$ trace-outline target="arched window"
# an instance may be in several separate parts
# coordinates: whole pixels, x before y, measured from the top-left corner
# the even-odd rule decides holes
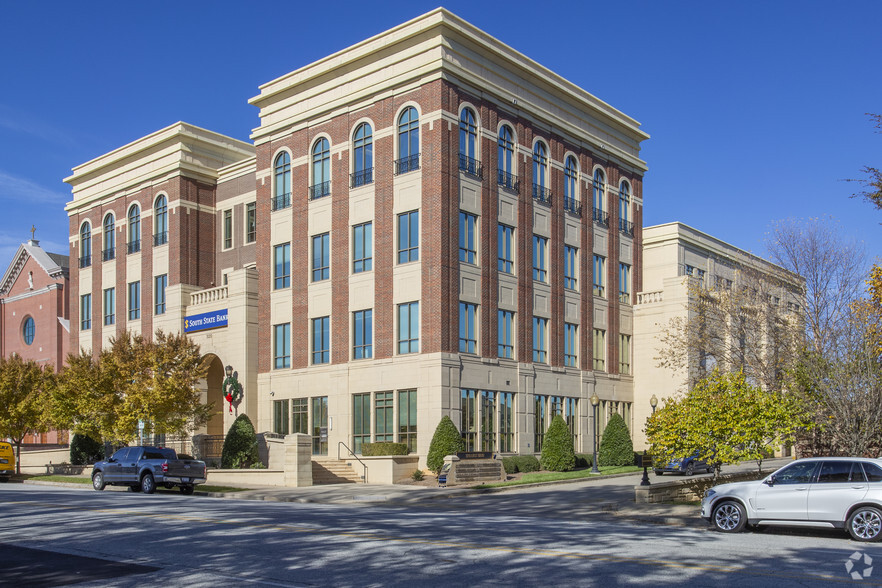
[[[373,160],[372,141],[372,129],[369,123],[361,123],[356,129],[354,136],[354,172],[352,178],[351,187],[357,187],[372,183]]]
[[[620,185],[619,196],[619,215],[620,221],[629,222],[630,195],[630,186],[626,181],[622,181]]]
[[[462,110],[460,120],[460,169],[463,169],[463,164],[469,160],[473,161],[477,160],[477,130],[475,114],[471,108],[466,107]],[[475,165],[470,166],[475,168]]]
[[[133,204],[130,208],[128,214],[128,243],[127,247],[128,253],[134,253],[140,251],[141,228],[140,225],[140,209],[137,204]]]
[[[514,162],[514,152],[513,133],[510,126],[504,124],[500,129],[498,139],[498,184],[504,188],[514,191],[517,191],[517,180],[514,174],[513,164]]]
[[[80,234],[80,252],[79,267],[83,268],[91,266],[91,228],[89,222],[87,221],[81,225]]]
[[[291,165],[290,156],[287,151],[283,151],[275,158],[274,170],[275,174],[274,181],[274,196],[272,202],[272,210],[277,210],[290,207],[291,203]]]
[[[168,242],[168,218],[167,199],[165,195],[160,195],[156,200],[154,206],[154,246],[162,245]]]
[[[22,333],[25,344],[30,346],[33,342],[35,337],[35,324],[34,320],[31,316],[27,316],[23,323]]]
[[[602,212],[604,208],[605,175],[601,169],[597,169],[594,174],[593,186],[594,196],[594,206],[595,212]]]
[[[537,200],[544,203],[550,203],[550,190],[547,189],[547,179],[548,167],[547,148],[540,140],[535,143],[533,154],[533,197]]]
[[[104,247],[102,253],[102,259],[105,261],[111,260],[115,258],[115,220],[113,214],[110,213],[105,216],[103,224],[103,243]]]
[[[396,163],[396,174],[401,174],[419,169],[419,124],[418,113],[414,107],[408,106],[401,114],[398,121],[398,140],[399,158]]]
[[[576,159],[572,156],[568,156],[565,166],[564,191],[564,205],[565,209],[574,212],[579,212],[578,201],[578,184],[577,179],[578,175]]]
[[[312,174],[313,184],[310,188],[310,195],[311,199],[321,198],[330,194],[330,149],[328,140],[325,138],[319,138],[312,147]]]

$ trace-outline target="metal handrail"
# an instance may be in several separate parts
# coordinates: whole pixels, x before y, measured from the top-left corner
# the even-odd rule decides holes
[[[367,465],[342,441],[338,441],[338,460],[341,460],[340,453],[340,446],[343,446],[353,458],[354,458],[362,465],[364,473],[363,478],[364,483],[367,483]]]

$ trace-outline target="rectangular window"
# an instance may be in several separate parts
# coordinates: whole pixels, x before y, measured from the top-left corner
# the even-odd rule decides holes
[[[274,246],[274,289],[278,289],[290,287],[291,261],[291,250],[290,243]]]
[[[129,320],[136,320],[140,318],[140,281],[136,281],[128,284],[128,316]]]
[[[534,235],[533,238],[533,277],[534,281],[543,282],[547,282],[547,238]]]
[[[368,222],[353,226],[353,273],[360,273],[372,270],[372,223]]]
[[[568,289],[577,290],[577,274],[578,270],[577,259],[577,248],[566,245],[565,247],[564,274],[564,287]]]
[[[514,228],[499,223],[498,228],[498,271],[509,274],[513,274],[513,259],[514,243],[513,239],[514,233]]]
[[[290,368],[291,363],[290,350],[290,323],[274,325],[274,338],[273,343],[274,369],[279,369]]]
[[[353,342],[353,359],[366,359],[372,357],[372,310],[367,310],[357,311],[353,313],[353,331],[354,335]]]
[[[498,313],[498,357],[512,359],[513,357],[513,339],[514,313],[511,311],[500,310]]]
[[[328,396],[314,397],[311,400],[312,406],[311,423],[313,442],[313,455],[328,455]]]
[[[507,392],[500,392],[498,401],[499,411],[499,452],[513,452],[513,424],[514,420],[513,415],[513,393]]]
[[[496,451],[496,429],[495,425],[496,419],[496,392],[492,391],[481,391],[481,429],[480,433],[481,441],[481,451]]]
[[[543,318],[533,317],[533,362],[542,363],[547,363],[547,326],[548,320]]]
[[[232,210],[225,210],[223,213],[223,248],[228,249],[232,248],[233,242],[233,227]]]
[[[273,432],[277,434],[285,435],[289,434],[289,400],[281,400],[273,401]]]
[[[476,259],[477,255],[476,248],[476,238],[477,216],[467,213],[460,211],[459,238],[459,258],[461,262],[465,262],[471,264],[476,264]]]
[[[312,281],[316,282],[329,279],[330,254],[329,245],[330,237],[328,232],[323,234],[312,237]]]
[[[620,353],[619,364],[619,374],[628,375],[631,373],[630,351],[631,335],[620,334],[620,344],[619,349]]]
[[[594,296],[603,297],[605,296],[605,257],[594,254],[593,279],[593,290]]]
[[[256,242],[256,202],[251,202],[246,205],[246,217],[245,221],[246,227],[246,243],[251,243]]]
[[[398,215],[398,263],[401,264],[419,260],[419,220],[418,211],[412,211]]]
[[[330,342],[329,333],[329,328],[330,320],[328,316],[312,319],[312,364],[326,364],[330,362],[329,353]]]
[[[371,441],[370,415],[371,413],[371,395],[367,393],[353,395],[353,452],[358,454],[362,453],[363,445]]]
[[[477,305],[468,303],[460,302],[459,307],[459,351],[463,353],[476,353],[476,321]]]
[[[578,345],[577,330],[577,325],[568,323],[565,323],[565,353],[564,357],[566,366],[573,367],[577,367],[577,363],[578,359],[577,354]]]
[[[375,417],[375,434],[374,438],[376,442],[387,441],[393,441],[395,422],[394,423],[393,406],[394,398],[392,390],[385,392],[377,392],[375,395],[375,407],[374,411]]]
[[[605,371],[605,356],[606,352],[605,337],[605,330],[598,329],[594,329],[593,334],[593,369],[597,371]]]
[[[579,446],[577,438],[577,429],[576,425],[578,402],[576,398],[564,398],[564,417],[571,435],[573,436],[574,442],[574,448]]]
[[[541,452],[547,425],[547,405],[548,397],[544,395],[535,395],[534,416],[534,452]]]
[[[419,302],[412,302],[398,305],[398,354],[419,353]]]
[[[308,398],[296,398],[292,400],[292,426],[291,433],[296,433],[309,434],[308,419]]]
[[[106,326],[115,324],[115,288],[103,289],[103,301],[104,305],[103,324]]]
[[[620,263],[619,296],[620,302],[624,304],[630,304],[630,265],[622,263]]]
[[[165,314],[166,310],[166,290],[168,282],[168,277],[166,273],[155,277],[154,284],[155,314],[158,315]]]
[[[405,443],[411,453],[416,453],[417,427],[417,390],[401,390],[398,395],[398,412],[399,418],[398,443]]]
[[[81,322],[80,330],[89,330],[91,327],[91,294],[85,294],[81,296],[80,312]]]
[[[461,425],[460,427],[461,435],[465,443],[465,451],[475,451],[477,440],[477,391],[470,389],[461,389]]]

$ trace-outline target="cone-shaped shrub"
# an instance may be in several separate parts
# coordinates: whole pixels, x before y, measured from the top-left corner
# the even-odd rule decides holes
[[[259,461],[258,444],[254,427],[247,415],[243,414],[236,419],[226,435],[223,447],[221,461],[221,468],[225,469],[246,468]]]
[[[562,416],[557,413],[553,419],[544,437],[541,452],[540,462],[543,469],[549,471],[569,471],[575,468],[575,458],[573,440],[568,427]]]
[[[449,416],[444,415],[439,423],[436,429],[431,442],[427,458],[427,468],[434,472],[438,473],[444,465],[444,457],[448,455],[455,454],[465,450],[465,445],[459,431]]]
[[[103,444],[85,435],[74,434],[70,443],[70,463],[73,465],[90,465],[102,459],[104,451]]]
[[[634,464],[634,458],[633,445],[628,428],[622,416],[616,413],[612,415],[604,431],[599,448],[598,466],[628,466]]]

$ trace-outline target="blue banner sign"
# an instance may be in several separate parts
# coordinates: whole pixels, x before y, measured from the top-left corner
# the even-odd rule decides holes
[[[228,309],[220,309],[220,310],[184,317],[184,331],[185,333],[203,330],[220,327],[224,327],[228,325]]]

